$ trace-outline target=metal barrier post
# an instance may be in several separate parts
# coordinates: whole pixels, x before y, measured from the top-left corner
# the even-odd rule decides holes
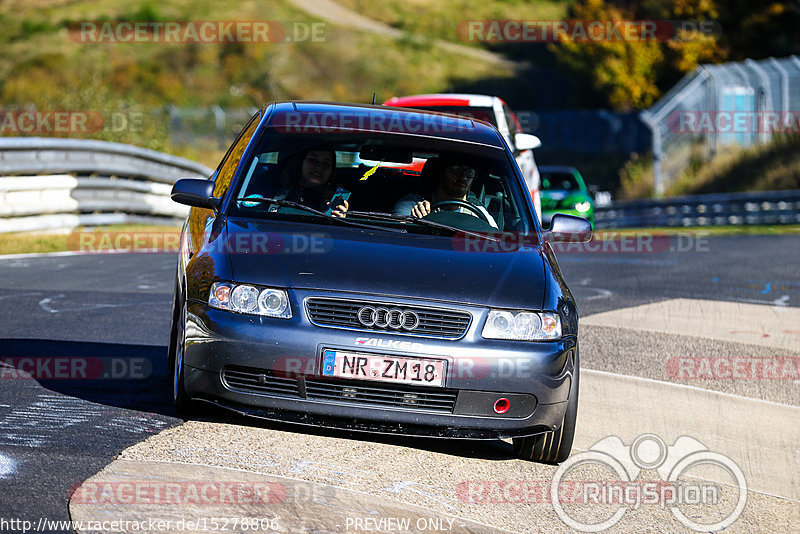
[[[763,119],[766,112],[774,110],[771,87],[768,77],[759,64],[751,59],[746,59],[745,64],[758,74],[761,84],[759,89],[760,105],[757,112],[761,114],[755,117],[761,117],[761,124],[763,124]],[[762,128],[763,131],[758,132],[758,138],[762,144],[768,143],[770,139],[769,132]],[[754,116],[754,124],[758,122]]]
[[[225,138],[225,134],[226,114],[218,104],[212,107],[212,112],[215,118],[215,122],[217,133],[218,143],[218,147],[223,150],[227,145],[227,139]]]
[[[661,134],[659,126],[651,114],[647,111],[643,111],[640,115],[643,122],[648,126],[651,131],[652,138],[653,166],[653,182],[654,194],[658,199],[664,196],[665,189],[663,181],[661,165],[662,149],[662,143]]]

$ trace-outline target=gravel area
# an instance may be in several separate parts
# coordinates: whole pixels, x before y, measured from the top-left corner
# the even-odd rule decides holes
[[[363,493],[403,504],[411,505],[516,532],[571,532],[549,501],[549,488],[558,468],[516,460],[508,443],[432,440],[359,434],[285,425],[222,416],[209,421],[191,421],[161,433],[122,452],[120,459],[169,462],[239,469],[268,476],[285,477]],[[582,367],[629,375],[633,375],[776,402],[800,406],[798,381],[769,379],[683,379],[666,363],[672,358],[734,357],[739,358],[800,358],[800,352],[732,342],[654,332],[584,325],[580,334]],[[745,509],[727,532],[789,532],[800,523],[800,502],[749,491]],[[656,504],[643,504],[637,508],[629,507],[618,524],[603,532],[690,532],[667,507]],[[737,494],[725,485],[714,505],[681,508],[689,518],[721,520],[733,509]],[[592,524],[614,513],[616,505],[565,503],[569,516]],[[603,468],[584,464],[574,480],[597,481],[609,478]],[[521,501],[505,496],[502,489],[516,481],[533,490]],[[642,482],[661,481],[656,471],[643,471],[636,480]]]
[[[733,342],[655,332],[644,332],[632,329],[581,325],[579,333],[580,354],[582,367],[682,384],[800,407],[800,380],[795,379],[800,371],[800,350],[794,351]],[[778,372],[774,374],[764,373],[767,378],[758,377],[741,379],[719,378],[725,373],[716,374],[712,366],[710,373],[703,373],[698,360],[690,360],[689,370],[697,377],[715,376],[712,378],[683,378],[690,372],[681,372],[678,359],[698,358],[703,359],[716,357],[732,358],[741,362],[750,377],[751,362],[764,359],[777,361]]]
[[[455,454],[420,447],[422,440],[409,440],[409,447],[397,439],[395,443],[356,439],[344,433],[329,435],[286,431],[265,427],[203,421],[189,421],[182,426],[167,430],[124,451],[120,457],[125,460],[155,460],[225,467],[331,485],[422,507],[516,532],[570,531],[541,493],[546,492],[558,468],[520,461],[503,456],[503,446],[484,447],[477,455],[462,455],[457,445]],[[749,492],[745,510],[727,532],[789,532],[800,523],[800,503]],[[689,532],[664,506],[643,504],[637,509],[629,509],[620,522],[606,532]],[[526,481],[536,488],[524,502],[486,502],[506,499],[496,489],[509,481]],[[694,518],[723,516],[732,510],[736,495],[728,487],[717,504],[686,514]],[[565,505],[565,510],[578,518],[596,517],[605,507],[594,505]],[[585,467],[575,480],[605,480],[609,475],[601,469]],[[639,474],[639,481],[660,481],[658,474],[654,471]]]

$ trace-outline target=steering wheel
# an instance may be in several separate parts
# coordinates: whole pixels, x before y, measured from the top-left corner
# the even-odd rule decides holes
[[[455,206],[466,208],[488,224],[491,224],[489,220],[485,214],[475,206],[469,202],[462,200],[444,200],[440,201],[437,201],[431,204],[431,212],[434,212],[435,208],[440,208],[444,206],[450,205]]]

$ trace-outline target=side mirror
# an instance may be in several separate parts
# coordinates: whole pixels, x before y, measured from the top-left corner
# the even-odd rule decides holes
[[[514,140],[515,148],[520,151],[531,149],[539,148],[542,144],[539,138],[533,135],[529,134],[521,133],[515,134]]]
[[[170,197],[173,201],[193,207],[206,208],[216,211],[219,209],[220,200],[213,196],[214,182],[205,179],[186,178],[177,180],[173,186]]]
[[[550,228],[544,232],[544,240],[548,242],[587,242],[591,240],[592,234],[592,227],[590,222],[586,219],[570,215],[562,214],[555,214],[552,218]]]

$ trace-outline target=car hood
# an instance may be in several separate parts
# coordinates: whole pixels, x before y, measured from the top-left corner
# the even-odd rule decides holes
[[[282,221],[228,221],[226,230],[228,243],[245,242],[258,236],[264,246],[231,250],[230,259],[234,281],[287,288],[358,292],[378,295],[421,298],[487,306],[518,308],[540,308],[544,300],[545,280],[544,259],[538,246],[510,252],[508,247],[478,238],[467,242],[439,236],[393,233],[336,226],[293,224]]]

